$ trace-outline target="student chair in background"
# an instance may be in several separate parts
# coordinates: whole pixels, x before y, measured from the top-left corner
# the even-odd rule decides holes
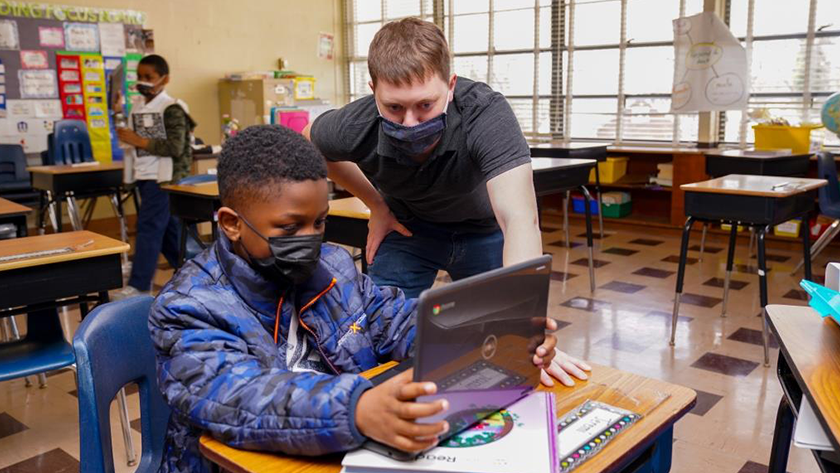
[[[24,205],[32,207],[37,207],[40,203],[40,193],[32,188],[30,174],[27,170],[27,160],[22,146],[14,144],[0,144],[0,197]]]
[[[85,122],[80,120],[59,120],[55,122],[52,138],[52,154],[50,158],[51,164],[58,164],[62,165],[76,164],[86,162],[93,162],[92,148],[90,139]]]
[[[73,343],[77,362],[81,457],[81,471],[92,473],[114,472],[110,423],[110,405],[114,397],[121,394],[125,385],[132,382],[138,384],[141,420],[142,449],[136,473],[151,473],[157,471],[162,461],[164,442],[170,411],[157,386],[155,354],[148,328],[148,317],[153,298],[149,296],[139,296],[99,306],[86,317],[75,333]],[[124,430],[126,445],[132,445],[130,434]]]
[[[840,180],[838,180],[837,166],[833,155],[826,151],[821,151],[817,156],[818,178],[826,180],[829,185],[819,188],[818,201],[821,214],[834,219],[833,223],[827,229],[812,246],[810,256],[812,261],[840,232]],[[795,274],[803,265],[805,260],[801,260],[791,274]],[[808,222],[803,222],[802,225],[808,225]]]
[[[69,343],[65,340],[59,317],[56,309],[52,308],[33,312],[27,315],[27,331],[25,337],[21,338],[16,324],[11,318],[11,336],[7,342],[0,344],[0,382],[21,378],[26,378],[27,386],[30,385],[28,377],[34,375],[38,376],[41,388],[46,387],[46,372],[56,370],[70,366],[75,362],[73,351]]]

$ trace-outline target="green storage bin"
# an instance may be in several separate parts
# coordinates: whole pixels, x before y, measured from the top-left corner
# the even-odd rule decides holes
[[[617,204],[602,203],[601,207],[602,207],[603,216],[613,218],[621,218],[626,216],[630,214],[632,209],[632,201],[628,201],[623,203]]]

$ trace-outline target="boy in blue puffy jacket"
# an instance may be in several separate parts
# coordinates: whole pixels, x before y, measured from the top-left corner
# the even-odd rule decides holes
[[[204,430],[232,447],[312,456],[354,449],[368,437],[407,451],[420,451],[435,445],[439,435],[449,430],[445,421],[421,425],[414,420],[446,410],[447,402],[415,403],[416,397],[435,391],[434,383],[412,383],[410,370],[376,387],[358,374],[387,361],[409,358],[415,335],[415,300],[405,298],[399,289],[375,286],[368,277],[358,272],[351,256],[341,248],[321,242],[329,206],[325,161],[308,141],[288,128],[266,125],[250,127],[227,141],[218,165],[219,189],[223,207],[218,211],[219,239],[206,251],[187,263],[163,289],[151,309],[149,327],[157,351],[159,388],[172,409],[161,472],[210,472],[210,466],[198,451],[198,439]],[[533,361],[550,370],[556,339],[548,334]],[[549,320],[549,330],[557,326]]]

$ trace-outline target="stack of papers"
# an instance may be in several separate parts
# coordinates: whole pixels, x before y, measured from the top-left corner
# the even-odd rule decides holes
[[[506,409],[495,413],[463,432],[450,438],[437,447],[418,456],[414,461],[402,462],[362,449],[347,454],[342,463],[344,473],[428,472],[449,473],[507,473],[540,472],[553,473],[558,471],[559,465],[556,449],[556,424],[554,395],[549,392],[535,392]],[[478,409],[473,412],[454,413],[453,416],[482,416]],[[450,415],[450,425],[456,425],[456,420]]]
[[[794,445],[801,448],[805,448],[813,450],[821,450],[832,451],[833,449],[829,438],[823,429],[811,406],[806,397],[803,396],[800,406],[799,415],[796,422],[793,441]]]

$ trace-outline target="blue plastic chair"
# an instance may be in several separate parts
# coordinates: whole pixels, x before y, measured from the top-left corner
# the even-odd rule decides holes
[[[811,247],[811,260],[813,261],[818,254],[827,247],[830,242],[840,233],[840,181],[838,178],[837,166],[833,155],[828,152],[824,151],[817,154],[818,178],[827,180],[829,185],[819,188],[818,194],[820,213],[835,220],[829,227],[817,240]],[[804,262],[800,262],[793,272],[794,274],[800,269]]]
[[[27,314],[27,332],[24,338],[0,344],[0,381],[16,379],[60,369],[72,365],[75,361],[74,353],[70,344],[65,340],[59,317],[56,309],[44,309]],[[42,379],[42,388],[45,380]]]
[[[40,192],[32,189],[31,185],[30,174],[26,169],[27,165],[26,157],[23,149],[21,145],[11,144],[0,144],[0,197],[25,205],[32,206],[38,206],[40,202]]]
[[[84,121],[78,120],[59,120],[55,122],[53,135],[51,139],[52,150],[49,164],[56,164],[60,165],[81,163],[93,161],[92,151],[90,138]]]
[[[142,444],[141,456],[136,472],[141,473],[157,472],[162,460],[164,442],[170,411],[157,386],[155,352],[149,335],[148,316],[153,299],[148,295],[100,305],[86,317],[75,333],[73,341],[77,361],[81,454],[81,471],[92,473],[114,472],[109,411],[110,402],[126,384],[136,382],[139,388]]]

